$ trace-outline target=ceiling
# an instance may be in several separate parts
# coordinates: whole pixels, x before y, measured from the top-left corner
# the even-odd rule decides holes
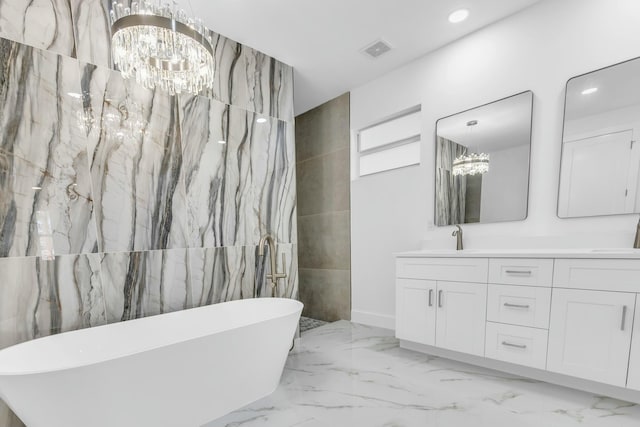
[[[452,41],[536,3],[541,0],[280,0],[178,0],[178,4],[190,14],[200,17],[210,29],[234,40],[257,49],[294,67],[295,73],[294,91],[295,113],[300,114],[337,96],[372,80]],[[379,39],[383,39],[393,47],[391,51],[374,60],[361,53],[362,48]],[[471,14],[466,21],[455,25],[448,22],[449,13],[460,8],[468,8]]]

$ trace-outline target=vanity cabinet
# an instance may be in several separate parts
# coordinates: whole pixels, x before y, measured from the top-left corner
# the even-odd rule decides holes
[[[396,336],[400,339],[480,356],[484,356],[487,286],[486,282],[488,263],[486,259],[469,259],[463,260],[440,258],[442,259],[399,259],[397,263],[396,314]]]
[[[400,339],[472,354],[484,355],[484,327],[486,307],[486,284],[436,281],[413,279],[397,279],[397,298],[396,336]]]
[[[436,286],[436,282],[427,280],[415,279],[398,279],[397,284],[396,307],[396,334],[397,338],[427,345],[435,345],[436,333],[436,308],[435,304]]]
[[[588,254],[559,253],[555,256],[492,256],[478,252],[450,252],[432,256],[406,254],[398,256],[396,267],[396,335],[401,341],[401,346],[465,361],[474,361],[484,366],[606,394],[614,390],[622,390],[615,396],[640,403],[640,253],[632,252],[626,257],[617,255],[603,256],[594,251]],[[604,392],[593,385],[608,387]],[[567,377],[588,381],[576,382]]]
[[[447,349],[482,356],[484,353],[487,284],[478,283],[448,282],[438,281],[437,286],[437,296],[438,294],[436,329],[436,346]]]
[[[632,343],[627,384],[627,388],[640,391],[640,295],[637,295],[636,300],[636,306]]]
[[[551,371],[622,387],[626,386],[636,295],[629,293],[566,289],[554,289],[551,315],[547,369]]]

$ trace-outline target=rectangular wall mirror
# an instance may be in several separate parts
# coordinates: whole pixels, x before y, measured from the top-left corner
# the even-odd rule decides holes
[[[435,225],[440,226],[469,223],[487,223],[525,219],[527,215],[529,180],[529,168],[533,95],[532,91],[528,91],[438,120],[436,126],[436,154]]]
[[[561,168],[558,201],[558,217],[565,218],[636,213],[640,212],[640,173],[640,149],[634,139],[640,128],[640,58],[615,65],[570,79],[566,86]]]

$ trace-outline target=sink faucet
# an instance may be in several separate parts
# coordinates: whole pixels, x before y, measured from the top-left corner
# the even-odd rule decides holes
[[[272,235],[266,234],[259,240],[258,254],[260,257],[264,257],[264,249],[265,245],[268,245],[270,254],[270,258],[271,274],[267,274],[265,277],[271,281],[272,288],[272,296],[273,298],[276,294],[278,279],[285,278],[288,276],[284,273],[277,273],[276,256],[276,245]],[[287,269],[286,268],[286,258],[284,252],[282,256],[283,262],[283,268]]]
[[[463,239],[463,233],[462,229],[459,224],[454,226],[458,229],[453,231],[452,236],[453,236],[457,237],[457,241],[456,250],[463,250],[463,242],[462,237]]]

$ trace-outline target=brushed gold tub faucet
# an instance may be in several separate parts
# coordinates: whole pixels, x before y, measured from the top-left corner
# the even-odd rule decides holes
[[[277,273],[276,250],[276,244],[272,236],[267,234],[260,239],[258,249],[258,254],[260,257],[264,257],[264,249],[265,245],[268,245],[270,254],[270,258],[271,274],[267,274],[266,278],[271,281],[272,298],[276,296],[277,287],[279,279],[288,277],[286,273]],[[284,253],[282,255],[283,269],[286,269],[286,257]]]

